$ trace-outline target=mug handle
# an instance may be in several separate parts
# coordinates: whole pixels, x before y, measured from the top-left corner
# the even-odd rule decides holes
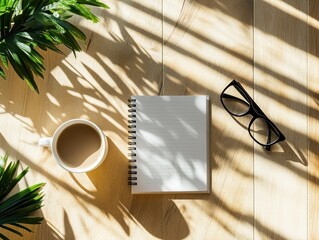
[[[48,138],[40,138],[39,141],[38,145],[40,146],[49,147],[51,146],[52,140],[54,138],[50,137],[46,137]]]

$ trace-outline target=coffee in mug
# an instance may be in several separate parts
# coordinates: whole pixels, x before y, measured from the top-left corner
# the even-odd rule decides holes
[[[41,138],[38,145],[46,146],[50,146],[53,154],[57,162],[65,169],[71,172],[86,172],[97,168],[103,161],[106,156],[108,148],[107,147],[107,140],[103,133],[98,126],[88,120],[80,119],[72,119],[62,124],[55,132],[52,138]]]

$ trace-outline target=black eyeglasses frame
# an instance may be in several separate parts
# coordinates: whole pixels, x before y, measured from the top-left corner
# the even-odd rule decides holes
[[[220,100],[225,110],[231,115],[236,117],[240,117],[245,116],[249,114],[253,117],[250,122],[248,126],[248,131],[253,140],[257,143],[262,146],[267,150],[269,151],[272,145],[285,140],[286,139],[284,135],[279,129],[265,114],[250,96],[248,93],[238,81],[234,80],[229,84],[228,84],[222,92],[220,96]],[[251,131],[251,127],[253,123],[257,118],[261,118],[264,119],[268,126],[268,135],[267,144],[264,144],[255,139]],[[230,111],[229,110],[226,106],[223,101],[223,98],[230,98],[238,100],[245,104],[247,104],[249,107],[247,111],[243,113],[239,114],[234,113]],[[224,92],[231,86],[234,86],[237,91],[245,98],[247,102],[234,96],[230,95]],[[272,142],[270,142],[271,140],[271,129],[277,136],[279,138]]]

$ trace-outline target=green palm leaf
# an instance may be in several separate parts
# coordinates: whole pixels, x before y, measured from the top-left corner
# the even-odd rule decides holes
[[[26,80],[27,84],[34,90],[39,92],[34,76],[35,75],[43,78],[44,65],[43,58],[36,49],[38,47],[45,51],[49,49],[58,53],[62,53],[57,46],[61,44],[64,45],[73,51],[82,51],[78,41],[85,41],[87,36],[77,27],[67,21],[72,15],[77,15],[94,22],[99,21],[98,17],[93,14],[89,6],[104,8],[108,8],[108,6],[98,0],[0,0],[0,57],[3,67],[0,66],[0,76],[5,79],[5,73],[4,68],[7,70],[9,63],[21,79]]]
[[[0,228],[7,230],[20,236],[22,236],[21,230],[25,230],[31,232],[29,228],[22,224],[40,224],[43,219],[42,217],[31,216],[30,214],[39,209],[43,206],[42,204],[44,195],[41,191],[45,183],[36,184],[25,189],[6,199],[6,196],[25,175],[28,171],[28,168],[24,169],[21,173],[16,176],[16,172],[20,161],[15,162],[11,162],[6,166],[8,158],[8,154],[3,157],[0,157]],[[5,235],[0,233],[0,239],[8,239]]]

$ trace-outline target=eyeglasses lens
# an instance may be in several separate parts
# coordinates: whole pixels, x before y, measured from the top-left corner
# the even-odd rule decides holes
[[[251,124],[249,130],[250,133],[255,140],[261,144],[266,145],[274,142],[278,140],[279,138],[278,134],[271,128],[267,121],[263,118],[256,118]]]
[[[248,101],[243,97],[233,85],[231,85],[225,90],[222,96],[222,101],[227,110],[236,116],[240,116],[248,112],[250,107],[250,105]]]

